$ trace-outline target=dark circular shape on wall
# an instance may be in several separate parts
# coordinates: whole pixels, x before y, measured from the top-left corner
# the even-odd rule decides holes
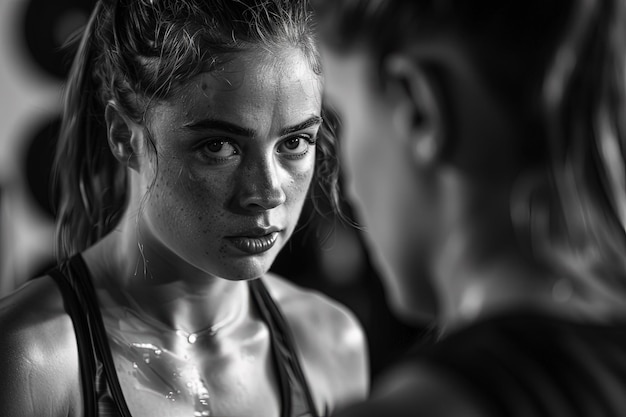
[[[62,50],[62,47],[72,33],[81,28],[86,23],[97,0],[30,0],[27,5],[23,22],[23,37],[26,48],[37,65],[48,74],[63,80],[67,75],[71,61],[67,51]]]
[[[54,218],[54,208],[52,203],[51,186],[51,173],[55,152],[55,148],[58,138],[61,122],[60,115],[52,119],[45,120],[32,131],[27,139],[29,144],[26,153],[26,157],[24,168],[29,191],[40,208],[52,218]]]

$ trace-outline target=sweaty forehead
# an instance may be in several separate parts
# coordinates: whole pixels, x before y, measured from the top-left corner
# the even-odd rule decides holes
[[[321,106],[321,79],[313,70],[302,52],[295,48],[276,52],[264,50],[242,52],[216,70],[200,74],[177,88],[173,98],[164,104],[171,122],[189,122],[204,117],[215,117],[244,125],[257,122],[259,118],[280,116],[281,119],[291,119],[319,114]]]
[[[299,50],[295,49],[273,52],[262,49],[240,53],[215,71],[203,73],[190,82],[188,87],[193,88],[200,87],[208,94],[219,94],[224,92],[245,94],[272,93],[279,93],[286,89],[300,86],[307,88],[306,84],[319,83],[320,77],[315,74],[307,60]]]

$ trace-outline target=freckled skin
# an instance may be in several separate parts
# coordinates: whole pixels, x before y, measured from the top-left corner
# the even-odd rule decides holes
[[[305,155],[298,159],[289,159],[284,152],[284,140],[302,135],[315,137],[318,125],[302,131],[281,136],[281,129],[299,124],[321,112],[320,82],[298,50],[292,50],[270,57],[265,52],[246,53],[230,62],[219,76],[205,72],[182,86],[172,100],[156,105],[150,114],[148,126],[156,144],[158,159],[158,170],[153,184],[151,170],[145,170],[145,184],[152,184],[142,211],[142,237],[145,243],[154,239],[186,261],[209,274],[232,280],[250,279],[264,274],[293,232],[306,198],[314,170],[315,144],[309,144]],[[279,227],[280,231],[276,244],[268,251],[255,255],[243,254],[224,237],[245,233],[258,225]],[[204,142],[216,138],[222,138],[233,142],[240,151],[226,162],[216,163],[206,159],[200,150]],[[192,131],[185,128],[185,124],[208,118],[221,120],[255,131],[254,137],[242,137],[223,131]]]

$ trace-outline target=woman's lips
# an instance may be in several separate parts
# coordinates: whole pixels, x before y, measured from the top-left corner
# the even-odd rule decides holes
[[[272,248],[276,242],[278,237],[278,232],[275,231],[261,236],[233,236],[225,238],[234,246],[241,251],[250,254],[260,254]]]

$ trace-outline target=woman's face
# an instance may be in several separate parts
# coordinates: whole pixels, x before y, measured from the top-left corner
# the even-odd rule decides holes
[[[158,167],[148,155],[144,161],[151,167],[142,173],[148,192],[141,211],[142,240],[153,242],[204,272],[231,280],[251,279],[265,273],[294,230],[306,197],[314,170],[317,133],[321,122],[321,82],[300,51],[287,49],[274,54],[264,51],[243,52],[215,72],[201,74],[179,88],[172,99],[155,105],[150,112],[147,125],[156,147]]]

